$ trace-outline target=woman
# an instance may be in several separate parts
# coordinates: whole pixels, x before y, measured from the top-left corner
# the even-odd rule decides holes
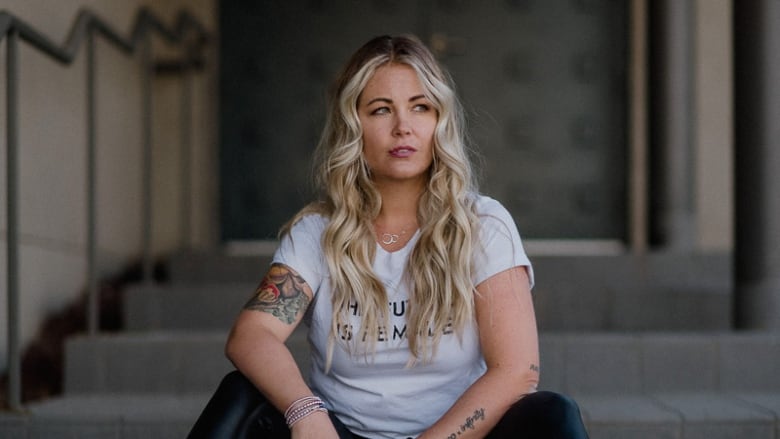
[[[576,405],[558,394],[535,391],[539,378],[538,340],[531,296],[532,270],[511,215],[496,201],[477,194],[463,138],[462,112],[448,77],[425,46],[414,38],[382,36],[368,42],[354,54],[335,83],[325,129],[318,148],[321,200],[304,208],[285,229],[270,270],[235,322],[225,352],[239,371],[226,377],[190,436],[239,435],[303,438],[377,438],[586,437]],[[284,342],[304,319],[308,327],[313,360],[309,383],[305,382]]]

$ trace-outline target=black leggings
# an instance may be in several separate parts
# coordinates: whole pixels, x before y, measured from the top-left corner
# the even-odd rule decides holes
[[[290,432],[286,425],[283,415],[271,405],[261,393],[239,371],[234,371],[225,376],[190,432],[188,439],[236,439],[249,438],[290,439]],[[588,439],[576,402],[567,397],[554,392],[540,391],[526,396],[512,406],[488,435],[486,439],[504,439],[521,437],[531,439]],[[351,433],[331,412],[330,417],[341,439],[363,439],[362,437]]]

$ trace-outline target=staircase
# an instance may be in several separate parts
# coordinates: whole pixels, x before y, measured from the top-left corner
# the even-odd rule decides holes
[[[542,388],[571,394],[578,400],[592,439],[620,438],[657,439],[780,438],[780,333],[745,333],[729,331],[730,262],[727,256],[693,256],[657,255],[645,257],[533,257],[537,281],[535,297],[541,334]],[[230,323],[252,292],[269,261],[269,256],[228,256],[220,254],[184,254],[171,259],[169,284],[137,287],[126,290],[124,310],[126,330],[119,334],[72,338],[66,346],[65,391],[63,397],[32,404],[27,415],[0,413],[0,438],[184,438],[219,381],[231,368],[222,351]],[[288,342],[298,361],[306,367],[306,345],[303,332],[298,330]]]

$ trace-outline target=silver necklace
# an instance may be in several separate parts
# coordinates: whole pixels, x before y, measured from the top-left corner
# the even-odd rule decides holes
[[[401,234],[383,233],[382,236],[381,242],[386,245],[391,245],[397,243],[399,240],[401,235],[405,234],[405,231],[402,231]]]
[[[404,229],[397,233],[383,232],[377,231],[379,234],[381,243],[387,246],[395,244],[399,242],[402,236],[406,235],[408,230]]]

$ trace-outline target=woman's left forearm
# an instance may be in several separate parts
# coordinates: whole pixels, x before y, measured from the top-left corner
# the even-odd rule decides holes
[[[440,419],[421,435],[417,439],[461,439],[482,438],[486,436],[494,426],[498,423],[510,406],[527,394],[536,390],[537,376],[536,371],[530,369],[530,364],[528,373],[521,373],[498,370],[489,370],[468,389]]]
[[[496,274],[479,284],[475,298],[476,317],[480,336],[480,345],[487,368],[485,374],[472,384],[443,416],[417,439],[468,439],[485,437],[513,404],[527,394],[535,391],[539,380],[539,365],[538,340],[528,274],[525,267],[519,266]]]

